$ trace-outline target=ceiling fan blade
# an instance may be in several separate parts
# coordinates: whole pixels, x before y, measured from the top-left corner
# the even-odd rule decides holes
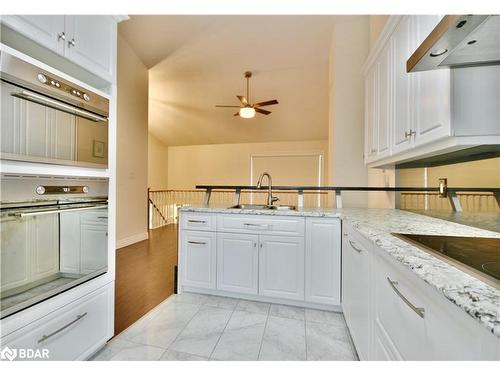
[[[240,108],[240,106],[234,105],[215,105],[215,107],[228,108]]]
[[[239,112],[237,112],[232,116],[239,116]]]
[[[249,104],[246,97],[238,95],[237,96],[237,97],[244,106],[247,106]]]
[[[258,103],[254,104],[253,107],[259,107],[278,104],[280,103],[275,99],[273,100],[271,100]]]
[[[268,115],[272,112],[262,109],[258,108],[254,108],[256,112],[266,115]]]

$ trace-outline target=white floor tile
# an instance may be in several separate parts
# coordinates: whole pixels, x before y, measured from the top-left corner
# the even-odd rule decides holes
[[[305,315],[306,321],[311,322],[330,324],[337,325],[345,325],[345,322],[342,313],[312,309],[305,309]]]
[[[255,313],[259,313],[267,315],[269,312],[270,307],[270,303],[252,301],[244,300],[240,300],[236,306],[236,310],[250,312]]]
[[[307,360],[326,360],[330,361],[335,360],[355,360],[356,356],[352,348],[348,335],[347,327],[339,325],[334,325],[310,322],[306,322],[307,356]]]
[[[187,353],[175,351],[176,350],[168,350],[161,356],[160,360],[163,361],[206,361],[209,359],[208,358],[195,355]]]
[[[157,360],[161,357],[165,349],[156,347],[133,343],[128,341],[116,338],[112,340],[99,352],[91,359],[94,361],[134,361]]]
[[[305,322],[300,320],[269,316],[264,334],[259,360],[306,360]]]
[[[181,294],[174,294],[167,299],[173,302],[189,303],[202,305],[203,304],[207,301],[208,297],[208,296],[202,294],[198,294],[194,293],[185,292]]]
[[[210,359],[223,360],[257,360],[264,332],[267,316],[259,313],[250,313],[242,311],[235,311],[232,316],[227,325]]]
[[[120,337],[127,340],[142,344],[168,348],[197,312],[201,306],[192,304],[180,303],[172,303],[162,308],[154,317],[142,323],[142,322],[126,330]]]
[[[232,313],[230,310],[214,308],[203,306],[193,318],[173,343],[170,349],[206,357],[209,357],[218,341]]]
[[[206,301],[204,302],[204,306],[208,306],[213,307],[226,309],[230,310],[234,310],[237,305],[239,301],[238,299],[219,296],[208,296]]]
[[[272,316],[284,317],[287,318],[300,320],[305,321],[305,309],[301,307],[290,306],[277,304],[272,304],[270,310],[269,314]]]

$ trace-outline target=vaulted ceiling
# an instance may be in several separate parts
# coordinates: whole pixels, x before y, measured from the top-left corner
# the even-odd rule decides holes
[[[347,16],[132,16],[130,20],[120,24],[120,32],[149,69],[149,130],[167,145],[176,145],[311,140],[328,139],[329,54],[334,24]],[[243,75],[246,70],[254,72],[250,82],[250,100],[254,102],[277,98],[281,104],[268,107],[273,113],[267,116],[258,115],[251,120],[233,116],[237,109],[214,108],[216,104],[238,105],[237,94],[245,95],[245,82]]]

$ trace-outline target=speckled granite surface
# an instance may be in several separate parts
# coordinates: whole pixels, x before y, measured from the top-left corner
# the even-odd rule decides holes
[[[433,256],[415,246],[400,239],[391,234],[395,232],[421,234],[500,238],[500,233],[481,229],[396,209],[364,209],[360,208],[326,209],[307,208],[297,211],[281,211],[229,209],[221,207],[183,207],[181,211],[264,215],[293,216],[339,217],[353,225],[359,232],[404,265],[447,298],[484,325],[496,336],[500,338],[500,291],[472,276]]]

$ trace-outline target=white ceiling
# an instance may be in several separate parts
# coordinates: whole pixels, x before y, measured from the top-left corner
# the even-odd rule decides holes
[[[149,79],[149,130],[167,145],[174,145],[311,140],[328,139],[328,99],[329,73],[328,60],[334,24],[347,16],[132,16],[130,20],[120,24],[120,33],[129,43],[143,62],[150,68]],[[268,116],[258,115],[253,119],[243,119],[232,115],[238,110],[215,108],[216,104],[238,105],[236,94],[245,95],[245,81],[242,74],[248,69],[255,74],[250,81],[250,100],[254,102],[277,98],[281,104],[267,107],[273,113]]]

